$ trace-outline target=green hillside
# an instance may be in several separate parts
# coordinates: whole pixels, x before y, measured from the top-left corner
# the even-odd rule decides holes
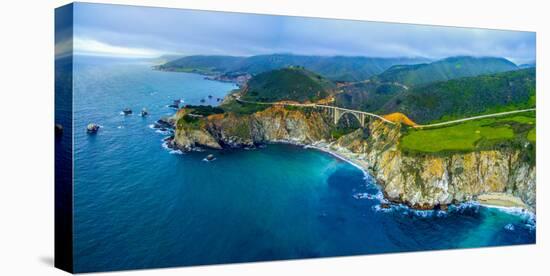
[[[192,72],[208,74],[239,73],[248,73],[254,75],[273,70],[294,66],[301,66],[318,73],[331,80],[336,81],[358,81],[367,79],[375,75],[380,73],[394,65],[401,64],[415,64],[429,61],[427,59],[419,58],[384,58],[362,57],[336,56],[310,56],[286,54],[273,54],[269,55],[260,55],[248,57],[212,56],[187,56],[157,67],[162,70]]]
[[[336,103],[336,106],[372,112],[377,111],[397,94],[404,92],[405,88],[402,86],[390,83],[383,83],[376,81],[364,82],[354,83],[341,88],[343,92],[336,95],[335,99]]]
[[[536,73],[534,68],[481,76],[464,78],[431,84],[410,89],[396,96],[383,106],[380,112],[385,114],[395,112],[402,112],[417,123],[425,123],[439,120],[444,121],[456,118],[461,118],[484,113],[492,113],[531,107],[535,106]]]
[[[314,101],[329,96],[333,91],[335,87],[332,82],[317,74],[300,67],[290,67],[262,73],[252,78],[249,82],[242,99],[250,101],[271,102],[285,100],[290,100],[302,102],[309,100]]]
[[[497,73],[502,72],[515,70],[519,69],[515,64],[503,58],[485,57],[480,58],[463,56],[461,57],[452,57],[426,64],[404,65],[397,65],[392,67],[374,78],[382,82],[395,82],[410,86],[426,84],[439,81],[443,81],[465,77]]]

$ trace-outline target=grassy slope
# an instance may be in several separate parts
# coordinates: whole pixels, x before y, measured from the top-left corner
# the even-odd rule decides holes
[[[337,106],[353,109],[374,112],[378,110],[396,95],[405,91],[405,89],[401,86],[389,83],[383,83],[376,81],[370,81],[368,82],[362,82],[349,85],[342,88],[343,93],[337,94],[335,98]]]
[[[450,126],[431,129],[408,129],[401,139],[401,148],[407,152],[423,152],[434,153],[457,152],[467,152],[477,150],[490,149],[495,147],[501,143],[510,143],[518,147],[522,147],[524,141],[536,142],[534,135],[536,124],[534,111],[520,115],[514,115],[503,117],[488,118],[484,119],[470,121]]]
[[[533,107],[535,103],[535,68],[527,69],[482,76],[463,78],[416,87],[396,96],[379,111],[384,114],[396,112],[404,113],[414,121],[421,124],[437,121],[443,121],[487,113],[491,113]]]
[[[224,111],[229,113],[229,112],[238,114],[243,115],[253,114],[253,113],[264,110],[270,107],[269,105],[264,105],[245,103],[240,103],[233,99],[234,100],[229,100],[225,102],[221,105],[220,106]]]
[[[244,100],[264,102],[272,102],[284,100],[290,100],[302,102],[309,100],[314,101],[329,96],[335,87],[333,83],[317,74],[302,68],[293,67],[291,68],[285,68],[262,73],[252,78],[248,83],[247,89],[242,98]]]
[[[383,82],[396,82],[409,86],[413,86],[465,77],[496,73],[515,70],[519,69],[516,65],[506,59],[489,57],[482,58],[468,57],[452,57],[427,64],[405,65],[400,65],[394,66],[374,78]]]

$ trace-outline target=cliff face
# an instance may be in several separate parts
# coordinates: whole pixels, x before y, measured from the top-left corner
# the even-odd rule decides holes
[[[177,146],[184,149],[188,149],[194,146],[206,146],[214,148],[220,148],[221,146],[236,147],[241,147],[252,146],[256,143],[275,142],[292,142],[304,144],[312,143],[318,141],[325,141],[329,139],[331,126],[325,120],[321,114],[316,112],[306,113],[295,110],[288,110],[283,107],[276,106],[250,115],[238,116],[232,113],[208,116],[200,127],[193,129],[182,127],[177,127],[174,142]]]
[[[435,206],[467,201],[476,199],[479,195],[491,193],[504,193],[517,197],[530,209],[534,211],[536,202],[535,166],[524,160],[524,154],[521,150],[510,148],[464,153],[447,154],[442,156],[433,154],[417,155],[408,155],[399,150],[398,142],[400,133],[399,126],[392,126],[376,121],[370,124],[371,129],[370,136],[365,142],[369,147],[363,154],[369,165],[369,170],[379,182],[387,198],[392,201],[405,203],[416,208],[431,208]]]
[[[207,146],[212,148],[252,146],[256,143],[273,142],[291,142],[303,144],[310,144],[327,141],[329,149],[356,161],[376,178],[388,200],[403,203],[416,208],[427,209],[470,200],[476,200],[478,196],[493,193],[501,193],[519,198],[525,207],[534,211],[536,202],[535,193],[535,166],[524,160],[524,152],[510,147],[493,150],[439,155],[435,154],[413,155],[407,154],[399,149],[400,125],[389,125],[377,120],[371,121],[366,129],[359,129],[334,141],[331,140],[331,130],[334,126],[321,113],[287,109],[275,106],[254,114],[239,116],[232,114],[213,115],[205,119],[200,126],[195,128],[177,127],[173,143],[183,149],[189,149],[195,146]]]

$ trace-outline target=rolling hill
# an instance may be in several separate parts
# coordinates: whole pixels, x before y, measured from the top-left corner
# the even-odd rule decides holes
[[[405,87],[391,83],[382,83],[378,81],[368,81],[366,82],[360,82],[351,84],[341,88],[343,91],[335,96],[335,100],[336,106],[359,110],[374,112],[378,110],[396,95],[405,91]]]
[[[335,86],[332,82],[321,76],[302,67],[290,67],[286,68],[265,72],[257,75],[250,79],[247,86],[244,91],[242,98],[243,100],[264,102],[272,102],[286,100],[297,101],[301,102],[308,101],[315,101],[326,97],[334,92]]]
[[[480,57],[460,56],[447,58],[430,63],[409,65],[399,65],[393,66],[382,73],[374,77],[374,79],[383,82],[394,82],[403,84],[407,86],[413,86],[431,83],[439,81],[444,81],[461,78],[502,72],[520,69],[515,64],[503,58],[489,57]]]
[[[488,75],[464,78],[415,87],[397,95],[385,104],[379,111],[383,114],[398,112],[404,113],[414,121],[418,123],[425,123],[437,120],[446,120],[465,117],[479,114],[505,111],[531,107],[535,106],[536,73],[535,68],[525,69]]]
[[[170,71],[175,71],[192,72],[206,74],[211,74],[238,73],[255,75],[272,70],[284,68],[292,66],[301,66],[318,73],[333,81],[359,81],[367,79],[377,74],[381,73],[392,66],[398,65],[416,64],[429,61],[428,59],[422,58],[387,58],[340,56],[312,56],[285,54],[272,54],[270,55],[259,55],[248,57],[218,56],[189,56],[178,59],[159,66],[158,69]]]

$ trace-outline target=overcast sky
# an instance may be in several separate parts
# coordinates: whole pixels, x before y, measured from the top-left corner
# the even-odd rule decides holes
[[[341,20],[213,12],[172,9],[77,3],[74,9],[74,51],[79,54],[106,55],[134,57],[153,57],[165,54],[192,55],[198,54],[211,55],[230,55],[247,56],[260,54],[283,53],[314,55],[333,55],[387,57],[423,57],[435,59],[459,55],[486,56],[497,56],[504,57],[519,64],[535,61],[535,32],[523,32],[462,28]]]

